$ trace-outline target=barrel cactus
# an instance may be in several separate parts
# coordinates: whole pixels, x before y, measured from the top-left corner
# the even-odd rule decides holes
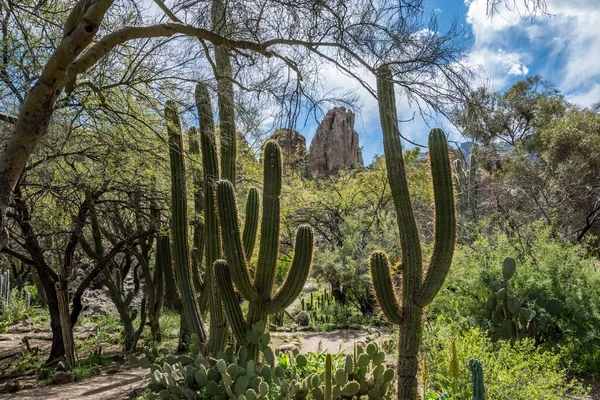
[[[387,255],[379,250],[371,256],[371,275],[379,304],[389,321],[400,326],[400,334],[398,351],[399,355],[397,367],[398,377],[398,399],[417,399],[418,395],[418,355],[422,333],[422,320],[423,308],[430,303],[439,291],[449,270],[454,250],[456,227],[452,173],[447,142],[444,132],[439,129],[433,129],[429,136],[429,153],[434,192],[435,212],[435,241],[429,266],[424,277],[424,272],[420,240],[410,198],[398,126],[394,88],[390,67],[384,66],[378,70],[377,85],[380,117],[383,134],[387,172],[396,212],[401,241],[402,263],[402,274],[401,301],[398,301],[390,273],[390,265]]]

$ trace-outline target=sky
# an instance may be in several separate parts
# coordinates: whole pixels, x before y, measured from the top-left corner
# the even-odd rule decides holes
[[[426,12],[437,13],[440,30],[455,21],[466,29],[470,37],[470,51],[465,61],[476,69],[481,79],[490,82],[497,90],[505,90],[516,82],[529,76],[539,75],[553,83],[565,96],[568,101],[587,108],[600,100],[600,0],[546,0],[549,15],[538,15],[533,18],[523,18],[524,11],[513,7],[513,0],[509,0],[511,8],[501,5],[498,9],[499,13],[492,16],[488,15],[485,0],[431,0],[426,3]],[[327,82],[332,88],[355,89],[360,98],[361,108],[357,115],[355,129],[359,134],[365,163],[370,163],[374,155],[383,153],[376,100],[350,78],[340,74],[333,67],[325,72],[328,76]],[[431,127],[439,126],[446,130],[450,140],[464,141],[447,120],[441,117],[427,123],[416,113],[413,122],[400,122],[400,130],[404,136],[420,144],[426,144],[428,133]],[[397,98],[398,120],[409,120],[416,110],[414,103],[410,105],[405,98]],[[309,144],[316,129],[316,125],[308,125],[301,131]],[[525,0],[514,0],[522,4]]]

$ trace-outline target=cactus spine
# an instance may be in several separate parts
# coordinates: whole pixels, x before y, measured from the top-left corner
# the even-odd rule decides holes
[[[472,375],[473,396],[472,400],[484,400],[485,398],[484,392],[485,392],[484,388],[483,373],[482,369],[481,362],[477,360],[470,360],[469,367],[471,371]]]
[[[423,308],[431,302],[442,286],[450,266],[454,248],[456,227],[452,175],[446,139],[444,133],[439,129],[433,129],[429,136],[430,161],[434,192],[435,210],[435,244],[427,273],[423,280],[423,263],[419,236],[410,198],[398,127],[394,88],[390,67],[384,66],[378,70],[377,84],[380,118],[382,128],[388,178],[396,211],[401,243],[403,272],[400,303],[398,300],[390,277],[388,257],[382,252],[375,252],[371,258],[371,272],[378,301],[387,318],[393,323],[400,326],[397,395],[399,399],[414,400],[418,397],[417,383],[418,355],[422,333],[422,320]]]
[[[180,292],[185,320],[190,332],[196,334],[203,343],[206,339],[206,335],[199,311],[196,305],[195,295],[191,281],[188,236],[187,190],[186,190],[185,167],[183,157],[183,144],[178,113],[175,103],[169,99],[165,106],[165,117],[167,125],[169,144],[169,151],[171,171],[171,181],[172,211],[171,228],[173,243],[176,282]]]
[[[283,285],[276,294],[272,295],[279,243],[280,200],[281,184],[281,150],[275,141],[266,142],[263,158],[264,179],[261,231],[258,257],[254,281],[249,274],[248,252],[240,234],[240,225],[233,185],[227,181],[219,181],[217,188],[217,207],[221,229],[223,248],[227,262],[219,262],[214,265],[218,287],[224,301],[226,314],[236,338],[240,344],[249,344],[252,356],[257,357],[257,344],[254,336],[247,337],[246,332],[253,325],[261,321],[265,322],[267,315],[279,312],[288,307],[299,294],[308,276],[312,259],[314,240],[312,230],[307,226],[301,226],[297,231],[292,265]],[[245,299],[249,301],[249,312],[244,323],[239,303],[234,296],[233,283]],[[252,220],[245,223],[256,225]]]

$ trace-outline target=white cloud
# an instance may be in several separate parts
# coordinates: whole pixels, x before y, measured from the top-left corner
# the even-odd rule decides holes
[[[508,82],[508,77],[501,74],[528,75],[531,65],[526,65],[536,56],[536,72],[553,81],[567,96],[572,101],[587,107],[600,99],[600,32],[600,7],[597,0],[546,0],[550,16],[538,15],[533,20],[523,19],[518,9],[501,7],[493,17],[488,16],[485,0],[464,0],[468,7],[467,21],[471,26],[475,39],[471,61],[478,61],[484,72],[500,87]],[[500,59],[498,49],[504,49]],[[540,55],[539,50],[543,48],[543,59]]]
[[[480,68],[480,72],[485,78],[489,79],[494,87],[501,88],[505,86],[511,77],[516,76],[523,76],[528,74],[529,70],[526,64],[528,56],[517,52],[509,52],[500,48],[494,49],[490,46],[476,46],[468,56],[467,62],[473,66]]]

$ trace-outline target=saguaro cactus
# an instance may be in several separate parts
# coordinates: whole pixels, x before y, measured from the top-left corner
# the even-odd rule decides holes
[[[263,159],[264,179],[261,232],[258,257],[254,279],[250,278],[248,256],[251,252],[245,247],[251,245],[253,240],[242,240],[234,189],[231,183],[223,180],[218,182],[216,199],[224,252],[227,262],[223,261],[215,262],[214,268],[218,286],[223,300],[226,315],[238,342],[243,345],[249,345],[251,353],[256,358],[257,339],[252,335],[246,336],[249,327],[260,321],[264,322],[268,314],[277,313],[289,306],[300,293],[307,278],[312,260],[314,240],[312,230],[307,226],[301,226],[297,231],[292,264],[288,275],[283,285],[276,294],[272,296],[279,244],[280,198],[282,175],[281,151],[277,142],[269,141],[265,147]],[[249,312],[245,320],[233,287],[233,283],[245,299],[249,301]],[[257,200],[251,200],[252,204],[258,204]]]
[[[165,106],[165,113],[169,142],[169,151],[171,171],[171,181],[172,211],[171,228],[173,243],[173,249],[175,265],[175,274],[177,285],[179,289],[186,323],[191,333],[196,333],[201,341],[205,341],[206,336],[203,324],[196,303],[190,272],[190,256],[188,240],[188,230],[187,195],[185,175],[185,168],[183,158],[183,145],[179,118],[175,102],[168,100]]]
[[[203,170],[204,214],[205,254],[205,264],[206,268],[204,289],[208,298],[208,302],[210,314],[210,334],[208,348],[208,354],[216,354],[225,347],[227,336],[227,326],[220,297],[215,285],[215,280],[212,267],[215,261],[221,257],[221,249],[219,237],[219,226],[215,207],[215,186],[220,177],[219,162],[210,95],[208,89],[204,83],[198,83],[196,87],[196,103],[199,115],[200,131],[200,145],[202,154]]]
[[[452,176],[447,143],[444,133],[439,129],[433,129],[429,136],[430,163],[433,182],[435,207],[435,242],[429,267],[423,280],[423,261],[418,231],[410,199],[399,133],[392,76],[389,67],[385,66],[378,70],[377,83],[380,117],[383,134],[387,171],[397,216],[402,252],[402,284],[399,303],[390,276],[390,267],[387,255],[379,250],[371,256],[371,274],[377,297],[384,314],[391,322],[400,326],[398,369],[398,399],[416,400],[418,395],[417,385],[418,355],[422,333],[422,318],[423,308],[432,301],[442,286],[450,266],[454,248],[456,227]]]

